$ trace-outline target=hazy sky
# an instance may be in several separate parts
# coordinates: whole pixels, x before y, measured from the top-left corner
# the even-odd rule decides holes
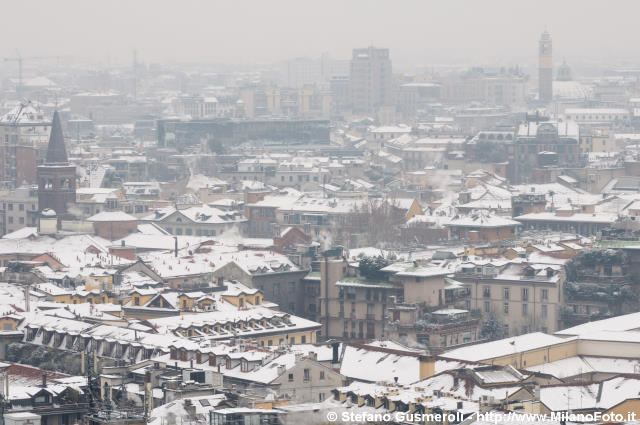
[[[248,62],[303,56],[315,57],[325,50],[338,58],[349,58],[351,48],[373,44],[390,48],[394,65],[427,65],[449,62],[492,62],[534,64],[539,34],[546,28],[553,34],[555,57],[569,60],[606,61],[627,58],[635,61],[640,39],[640,0],[526,0],[471,0],[461,1],[397,0],[393,1],[355,0],[225,0],[102,0],[21,0],[3,2],[0,55],[13,57],[17,48],[23,56],[79,56],[130,61],[133,48],[138,49],[140,60],[147,62],[194,60]]]

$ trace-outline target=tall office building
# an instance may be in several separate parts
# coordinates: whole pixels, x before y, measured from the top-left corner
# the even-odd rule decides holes
[[[553,98],[553,75],[552,52],[552,40],[550,34],[546,31],[544,31],[541,36],[539,43],[539,100],[542,102],[551,102]]]
[[[381,107],[393,105],[392,92],[392,64],[389,55],[389,49],[384,49],[372,47],[365,48],[353,49],[350,73],[350,80],[351,102],[354,113],[374,113]]]

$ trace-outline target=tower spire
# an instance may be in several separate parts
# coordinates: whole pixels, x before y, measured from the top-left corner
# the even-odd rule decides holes
[[[68,159],[60,120],[58,111],[56,110],[53,116],[51,131],[46,156],[46,164],[64,164],[68,163]]]

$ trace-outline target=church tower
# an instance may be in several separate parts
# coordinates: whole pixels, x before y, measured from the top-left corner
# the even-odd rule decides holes
[[[552,40],[550,34],[544,30],[539,41],[539,77],[538,81],[539,87],[539,99],[541,102],[548,103],[552,101],[553,97],[553,76],[552,53]]]
[[[69,164],[60,120],[58,112],[55,111],[53,117],[51,131],[46,156],[45,163],[37,167],[38,196],[39,208],[41,212],[46,209],[54,210],[59,219],[64,217],[68,212],[69,207],[76,203],[76,167]]]

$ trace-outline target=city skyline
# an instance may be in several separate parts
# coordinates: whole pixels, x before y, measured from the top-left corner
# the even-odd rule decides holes
[[[287,0],[267,4],[242,2],[226,3],[189,1],[178,4],[170,2],[90,2],[68,1],[61,3],[37,2],[39,14],[28,13],[35,3],[10,3],[3,12],[16,18],[7,21],[0,32],[7,41],[0,51],[1,56],[14,56],[17,49],[24,56],[88,57],[102,61],[129,63],[134,49],[148,62],[201,60],[225,63],[269,62],[301,56],[317,57],[324,51],[339,59],[348,59],[352,47],[371,45],[388,48],[397,67],[431,66],[441,63],[519,63],[526,65],[535,63],[535,50],[530,44],[545,29],[554,34],[556,57],[565,58],[570,62],[588,62],[601,58],[622,62],[632,58],[625,48],[625,41],[640,37],[640,30],[633,21],[640,9],[640,4],[632,1],[613,1],[617,7],[604,7],[595,2],[578,1],[521,3],[498,0],[486,2],[407,2],[406,6],[398,8],[388,3],[380,3],[373,7],[367,2],[301,4]],[[35,29],[47,34],[46,41],[40,36],[35,36]],[[145,25],[145,32],[136,32],[137,25]],[[57,12],[56,21],[47,18]],[[256,36],[243,37],[249,31]]]

